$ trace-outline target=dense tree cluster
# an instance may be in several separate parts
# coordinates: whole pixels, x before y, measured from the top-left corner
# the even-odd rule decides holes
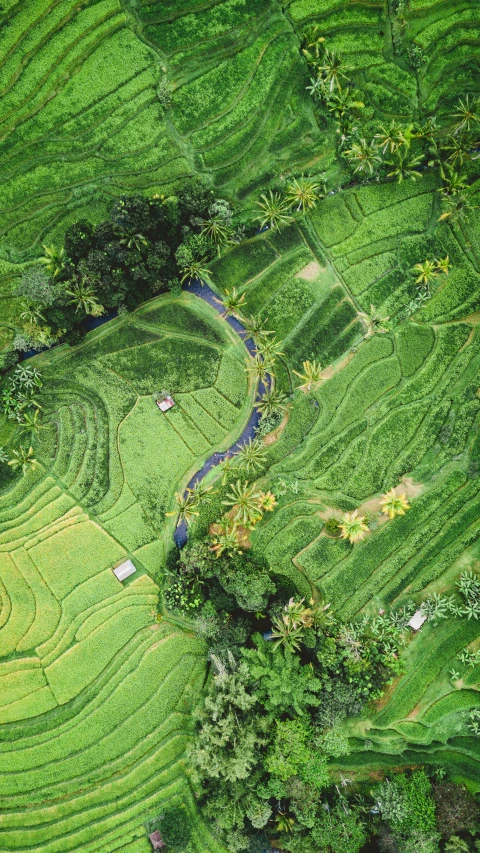
[[[202,791],[202,804],[209,822],[230,851],[253,850],[275,836],[287,851],[326,849],[350,853],[361,848],[367,837],[362,822],[343,796],[331,796],[328,760],[348,753],[348,744],[339,727],[343,717],[358,713],[366,702],[381,695],[384,684],[400,671],[399,651],[403,641],[407,613],[375,620],[367,618],[347,626],[336,617],[329,605],[300,599],[294,588],[277,575],[272,579],[265,564],[252,554],[225,551],[218,555],[210,539],[198,539],[170,557],[165,599],[169,606],[193,617],[196,631],[209,642],[212,674],[203,708],[197,714],[197,736],[189,754],[194,776]]]
[[[138,195],[120,197],[112,206],[108,219],[95,225],[85,219],[76,221],[66,229],[63,247],[44,246],[44,256],[34,265],[25,269],[17,294],[24,300],[23,329],[14,342],[14,349],[21,350],[50,346],[59,340],[77,343],[85,332],[85,317],[98,317],[106,312],[131,310],[155,294],[180,288],[182,282],[200,277],[206,272],[205,264],[216,252],[220,243],[239,238],[245,232],[227,200],[215,199],[213,192],[200,179],[184,183],[177,195],[145,197]]]

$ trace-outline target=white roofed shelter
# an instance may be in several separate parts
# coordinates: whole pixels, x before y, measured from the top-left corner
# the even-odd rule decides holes
[[[130,559],[128,559],[123,563],[112,571],[119,581],[123,581],[131,575],[137,571],[135,567]]]
[[[412,628],[414,631],[418,631],[423,625],[427,618],[420,610],[417,610],[412,617],[408,623],[408,626]]]

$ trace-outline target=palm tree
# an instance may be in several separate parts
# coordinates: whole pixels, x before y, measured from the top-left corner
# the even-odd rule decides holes
[[[392,120],[388,128],[380,127],[379,132],[373,137],[379,140],[379,146],[384,154],[388,151],[393,154],[403,145],[409,146],[412,135],[412,125],[405,129],[394,120]]]
[[[265,382],[268,376],[274,375],[274,361],[263,358],[260,354],[256,354],[251,360],[246,369],[258,382]]]
[[[373,175],[377,164],[381,163],[381,158],[376,144],[373,139],[370,143],[364,137],[357,142],[353,143],[350,149],[347,149],[345,153],[349,161],[353,166],[356,162],[354,173]]]
[[[340,69],[343,60],[339,55],[329,49],[325,49],[323,57],[322,63],[317,66],[318,70],[318,75],[321,79],[325,88],[331,93],[336,89],[341,90],[340,78],[349,79]]]
[[[257,205],[262,211],[256,218],[262,228],[267,227],[271,228],[278,227],[285,225],[293,221],[293,219],[289,212],[289,205],[281,196],[279,192],[274,192],[270,189],[268,194],[263,193],[260,197],[260,201],[256,202]]]
[[[304,213],[308,210],[316,207],[317,200],[320,197],[321,187],[315,180],[302,176],[300,179],[293,178],[286,188],[286,200],[289,205],[297,210],[295,211]]]
[[[476,147],[474,138],[471,135],[463,133],[459,135],[452,135],[448,137],[448,144],[444,146],[442,152],[448,152],[447,160],[451,168],[462,167],[465,161],[470,159],[470,153],[472,149]]]
[[[34,456],[34,452],[31,446],[27,449],[21,445],[18,449],[12,451],[12,457],[7,463],[15,470],[20,467],[24,476],[29,470],[33,470],[37,464],[37,461]]]
[[[165,513],[166,516],[176,516],[176,526],[183,521],[189,526],[195,516],[199,515],[197,508],[199,502],[197,496],[189,492],[184,497],[181,493],[177,492],[175,496],[176,505],[177,505],[175,510]]]
[[[140,233],[131,231],[126,231],[122,229],[122,236],[119,241],[121,245],[125,245],[129,249],[135,249],[136,251],[140,251],[142,247],[146,247],[148,245],[148,241],[146,237]]]
[[[35,387],[39,389],[42,385],[41,372],[35,367],[33,368],[28,365],[19,364],[16,368],[12,380],[13,384],[22,386],[31,392]]]
[[[49,246],[43,244],[42,247],[45,255],[38,260],[44,265],[46,272],[50,274],[55,279],[63,270],[65,265],[65,251],[63,247],[58,248],[53,245]]]
[[[224,553],[230,555],[241,552],[241,548],[238,539],[238,527],[236,523],[225,517],[218,523],[219,529],[217,534],[213,537],[211,550],[219,557]]]
[[[463,219],[467,219],[473,211],[477,209],[479,205],[474,203],[470,194],[467,190],[461,190],[452,195],[444,195],[442,199],[442,205],[444,209],[443,213],[439,216],[439,221],[449,219],[452,223]]]
[[[361,101],[356,100],[353,96],[352,90],[348,87],[330,95],[328,99],[327,106],[328,111],[338,120],[348,119],[351,113],[365,108],[365,104]]]
[[[359,312],[359,316],[366,324],[367,329],[365,337],[367,338],[378,332],[384,333],[390,331],[389,318],[388,316],[382,317],[373,304],[370,304],[370,312]]]
[[[65,291],[71,298],[68,303],[76,305],[76,313],[81,309],[87,314],[94,316],[100,316],[104,310],[97,300],[95,291],[88,281],[83,280],[71,282],[71,288]]]
[[[289,619],[285,612],[280,616],[273,616],[272,622],[271,638],[275,640],[274,649],[282,645],[291,652],[298,651],[301,647],[301,643],[303,635],[304,629],[303,625],[298,624],[294,625]]]
[[[303,382],[297,387],[306,387],[307,392],[311,390],[313,384],[320,381],[322,378],[322,370],[320,362],[307,360],[303,362],[303,374],[295,370],[293,371]]]
[[[261,440],[257,438],[253,439],[249,438],[248,442],[246,442],[236,456],[236,462],[239,469],[244,469],[249,474],[263,467],[265,463],[267,451]]]
[[[222,245],[228,242],[232,237],[233,232],[231,227],[222,219],[218,217],[214,217],[210,219],[203,221],[203,227],[200,236],[208,239],[219,248]]]
[[[387,173],[387,177],[395,177],[399,183],[409,179],[416,180],[416,178],[421,176],[421,172],[414,168],[422,162],[423,156],[419,155],[414,156],[407,148],[397,148],[394,155],[393,159],[386,161],[386,164],[392,167],[391,171]]]
[[[266,362],[271,362],[284,355],[280,348],[284,343],[273,338],[262,341],[261,339],[257,345],[257,351]]]
[[[188,491],[192,497],[194,497],[198,504],[204,503],[211,499],[216,492],[214,489],[212,484],[208,485],[202,480],[197,480],[193,487],[189,488]]]
[[[470,131],[471,127],[480,123],[479,101],[472,99],[470,95],[467,95],[464,101],[460,99],[457,105],[457,112],[452,114],[452,118],[456,118],[460,120],[455,124],[454,133],[457,133],[464,130]]]
[[[235,468],[236,464],[236,457],[234,457],[227,455],[220,463],[223,473],[222,474],[221,485],[224,486],[226,485],[230,471]]]
[[[256,408],[260,411],[263,417],[267,418],[271,415],[277,412],[283,413],[287,411],[287,398],[285,394],[276,388],[272,388],[265,391],[260,400],[255,403]]]
[[[41,312],[39,308],[34,306],[27,306],[20,315],[20,318],[27,323],[34,325],[39,325],[45,321],[45,319]]]
[[[405,493],[397,496],[393,487],[386,493],[381,495],[381,506],[383,514],[388,516],[391,520],[397,516],[402,516],[411,507]]]
[[[22,419],[22,423],[20,429],[21,433],[27,434],[31,436],[36,435],[41,425],[39,420],[40,416],[40,412],[37,407],[33,413],[27,411],[23,413]]]
[[[448,254],[445,258],[435,259],[435,264],[437,271],[448,275],[449,270],[451,265]]]
[[[468,180],[466,175],[460,174],[453,168],[447,164],[446,164],[443,177],[445,183],[444,184],[440,191],[443,196],[450,195],[456,195],[463,192],[468,189]]]
[[[365,522],[365,516],[358,516],[358,512],[356,509],[354,512],[345,514],[341,524],[339,525],[341,530],[341,538],[347,539],[353,544],[364,539],[367,532],[369,532],[369,528]]]
[[[411,271],[419,274],[415,281],[415,283],[422,286],[429,285],[430,282],[438,273],[437,267],[435,261],[427,260],[423,262],[415,264]]]
[[[234,521],[246,527],[253,527],[261,517],[260,505],[261,499],[261,494],[254,485],[249,486],[248,480],[243,484],[239,478],[231,487],[231,491],[227,494],[226,498],[222,503],[233,508],[234,512]]]
[[[306,89],[314,99],[320,101],[324,98],[325,94],[325,88],[323,79],[320,76],[315,78],[310,78],[310,85],[306,86]]]
[[[302,45],[302,53],[306,58],[308,63],[312,65],[316,65],[318,61],[323,55],[325,51],[324,42],[325,44],[325,38],[320,35],[321,31],[319,25],[315,24],[307,27],[304,31]]]
[[[436,142],[436,138],[438,134],[439,130],[438,122],[436,116],[428,118],[423,126],[418,130],[417,135],[416,133],[417,138],[422,138],[430,142]]]
[[[259,315],[255,315],[253,316],[242,320],[246,331],[256,345],[261,344],[264,339],[265,338],[275,333],[265,329],[263,324],[268,321],[268,316],[264,319]]]
[[[224,316],[237,315],[240,308],[244,305],[246,298],[246,293],[239,294],[235,286],[231,292],[226,288],[226,297],[222,300],[222,304],[225,309]]]
[[[193,281],[198,280],[202,285],[204,279],[212,273],[204,266],[205,262],[205,257],[197,260],[193,260],[188,264],[183,267],[180,271],[182,275],[181,281],[182,285],[187,280],[189,284]]]
[[[261,492],[260,503],[260,507],[262,511],[267,512],[273,512],[277,504],[277,500],[275,496],[271,491]]]

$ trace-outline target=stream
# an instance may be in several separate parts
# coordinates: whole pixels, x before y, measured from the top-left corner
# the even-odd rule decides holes
[[[261,414],[254,407],[247,424],[236,442],[226,451],[213,453],[189,481],[184,494],[198,482],[202,480],[210,470],[225,459],[241,449],[248,440],[255,437],[255,430],[261,420]],[[188,291],[203,299],[215,309],[219,314],[223,314],[223,307],[217,295],[207,284],[203,284],[197,280],[189,286]],[[246,330],[242,323],[235,317],[230,315],[224,318],[234,331],[241,337],[250,355],[254,356],[256,352],[255,344],[250,337],[244,337]],[[184,547],[188,540],[187,524],[183,520],[177,527],[174,534],[174,539],[178,548]],[[256,399],[262,396],[267,386],[261,381],[257,389]]]

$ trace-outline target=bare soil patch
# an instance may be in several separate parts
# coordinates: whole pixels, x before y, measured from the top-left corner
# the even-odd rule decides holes
[[[312,261],[297,272],[295,277],[297,277],[307,281],[312,282],[316,279],[321,272],[325,272],[326,268],[321,266],[318,261]]]

